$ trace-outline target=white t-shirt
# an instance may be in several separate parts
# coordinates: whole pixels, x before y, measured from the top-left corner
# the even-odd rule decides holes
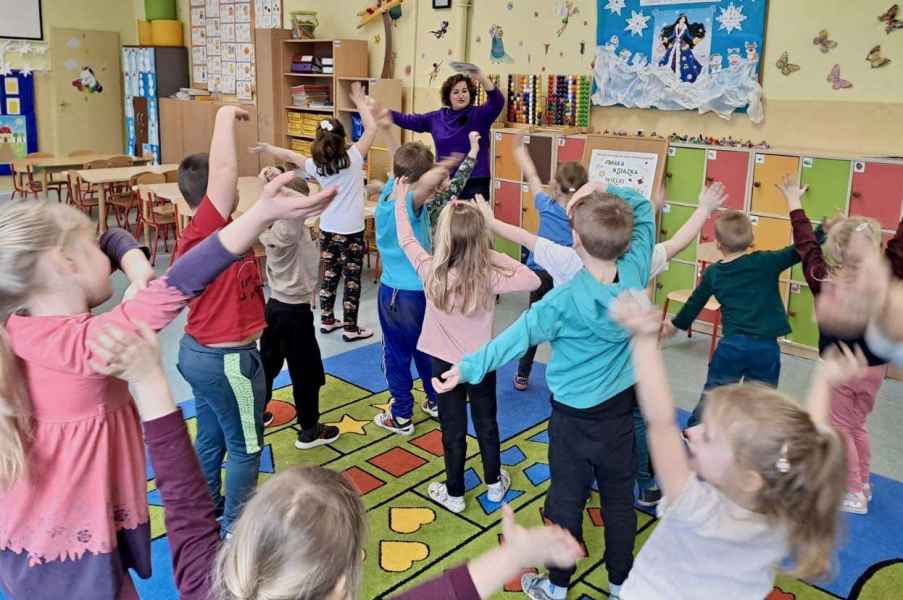
[[[578,274],[583,267],[583,263],[574,248],[559,245],[542,237],[538,238],[534,247],[533,256],[535,263],[552,276],[554,286],[559,286],[569,281]],[[650,280],[668,268],[667,254],[663,244],[656,244],[652,254],[650,272]]]
[[[305,171],[307,176],[316,179],[322,189],[330,187],[338,187],[337,195],[322,213],[319,220],[319,229],[326,232],[340,234],[352,234],[359,233],[364,230],[364,213],[365,191],[363,179],[363,158],[356,146],[352,146],[348,151],[350,166],[335,175],[325,176],[319,175],[313,159],[309,158],[305,161]]]
[[[763,600],[772,590],[777,569],[787,552],[785,532],[762,516],[735,504],[714,487],[691,475],[683,491],[673,503],[664,498],[657,508],[660,520],[652,534],[639,553],[619,596],[623,600]]]

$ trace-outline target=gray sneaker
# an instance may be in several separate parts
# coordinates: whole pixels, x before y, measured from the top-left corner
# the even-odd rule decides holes
[[[521,582],[522,589],[526,596],[532,600],[562,600],[566,597],[558,598],[552,596],[546,592],[548,580],[547,576],[530,573],[522,575]]]

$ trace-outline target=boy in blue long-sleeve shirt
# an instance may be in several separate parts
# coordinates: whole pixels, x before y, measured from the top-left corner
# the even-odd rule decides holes
[[[634,376],[629,347],[629,334],[608,317],[608,306],[624,289],[644,289],[647,284],[654,241],[654,215],[651,203],[633,190],[589,184],[577,192],[568,210],[573,229],[574,246],[585,267],[568,283],[555,289],[533,306],[499,336],[443,375],[444,381],[432,380],[437,392],[460,382],[479,382],[485,374],[522,355],[529,346],[549,341],[553,352],[545,374],[552,394],[552,413],[549,424],[549,457],[551,480],[543,514],[553,522],[569,530],[579,540],[582,535],[583,510],[594,480],[598,482],[605,528],[605,556],[611,595],[616,596],[632,565],[636,519],[633,507],[633,466],[634,438],[632,414],[635,405]],[[565,598],[573,569],[552,569],[547,576],[525,575],[521,584],[529,597],[544,600]]]

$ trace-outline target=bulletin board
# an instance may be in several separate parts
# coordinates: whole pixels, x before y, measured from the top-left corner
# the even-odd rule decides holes
[[[648,137],[598,135],[590,134],[586,138],[582,163],[587,169],[590,181],[598,181],[602,179],[613,185],[635,189],[651,200],[653,192],[662,184],[669,143],[664,138]]]
[[[29,40],[42,40],[44,37],[43,33],[41,0],[0,0],[0,38],[24,39]]]

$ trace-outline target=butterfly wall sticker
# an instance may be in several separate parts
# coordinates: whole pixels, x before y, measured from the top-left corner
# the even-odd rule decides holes
[[[795,72],[800,70],[800,66],[789,61],[789,53],[786,51],[781,55],[776,63],[777,68],[780,69],[784,76],[788,76]]]
[[[832,88],[836,90],[852,88],[853,84],[850,82],[841,78],[840,73],[840,68],[839,64],[835,64],[827,77],[827,81],[832,84]]]
[[[891,63],[891,60],[883,56],[881,46],[877,45],[871,49],[866,58],[866,61],[869,62],[872,68],[881,68]]]
[[[884,13],[878,17],[879,22],[885,23],[885,30],[887,34],[889,34],[896,29],[903,29],[903,20],[898,19],[899,9],[899,4],[894,4]]]
[[[836,48],[838,44],[836,41],[829,39],[829,34],[827,30],[821,30],[818,35],[818,36],[813,39],[813,44],[819,47],[822,53],[828,53],[832,49]]]

